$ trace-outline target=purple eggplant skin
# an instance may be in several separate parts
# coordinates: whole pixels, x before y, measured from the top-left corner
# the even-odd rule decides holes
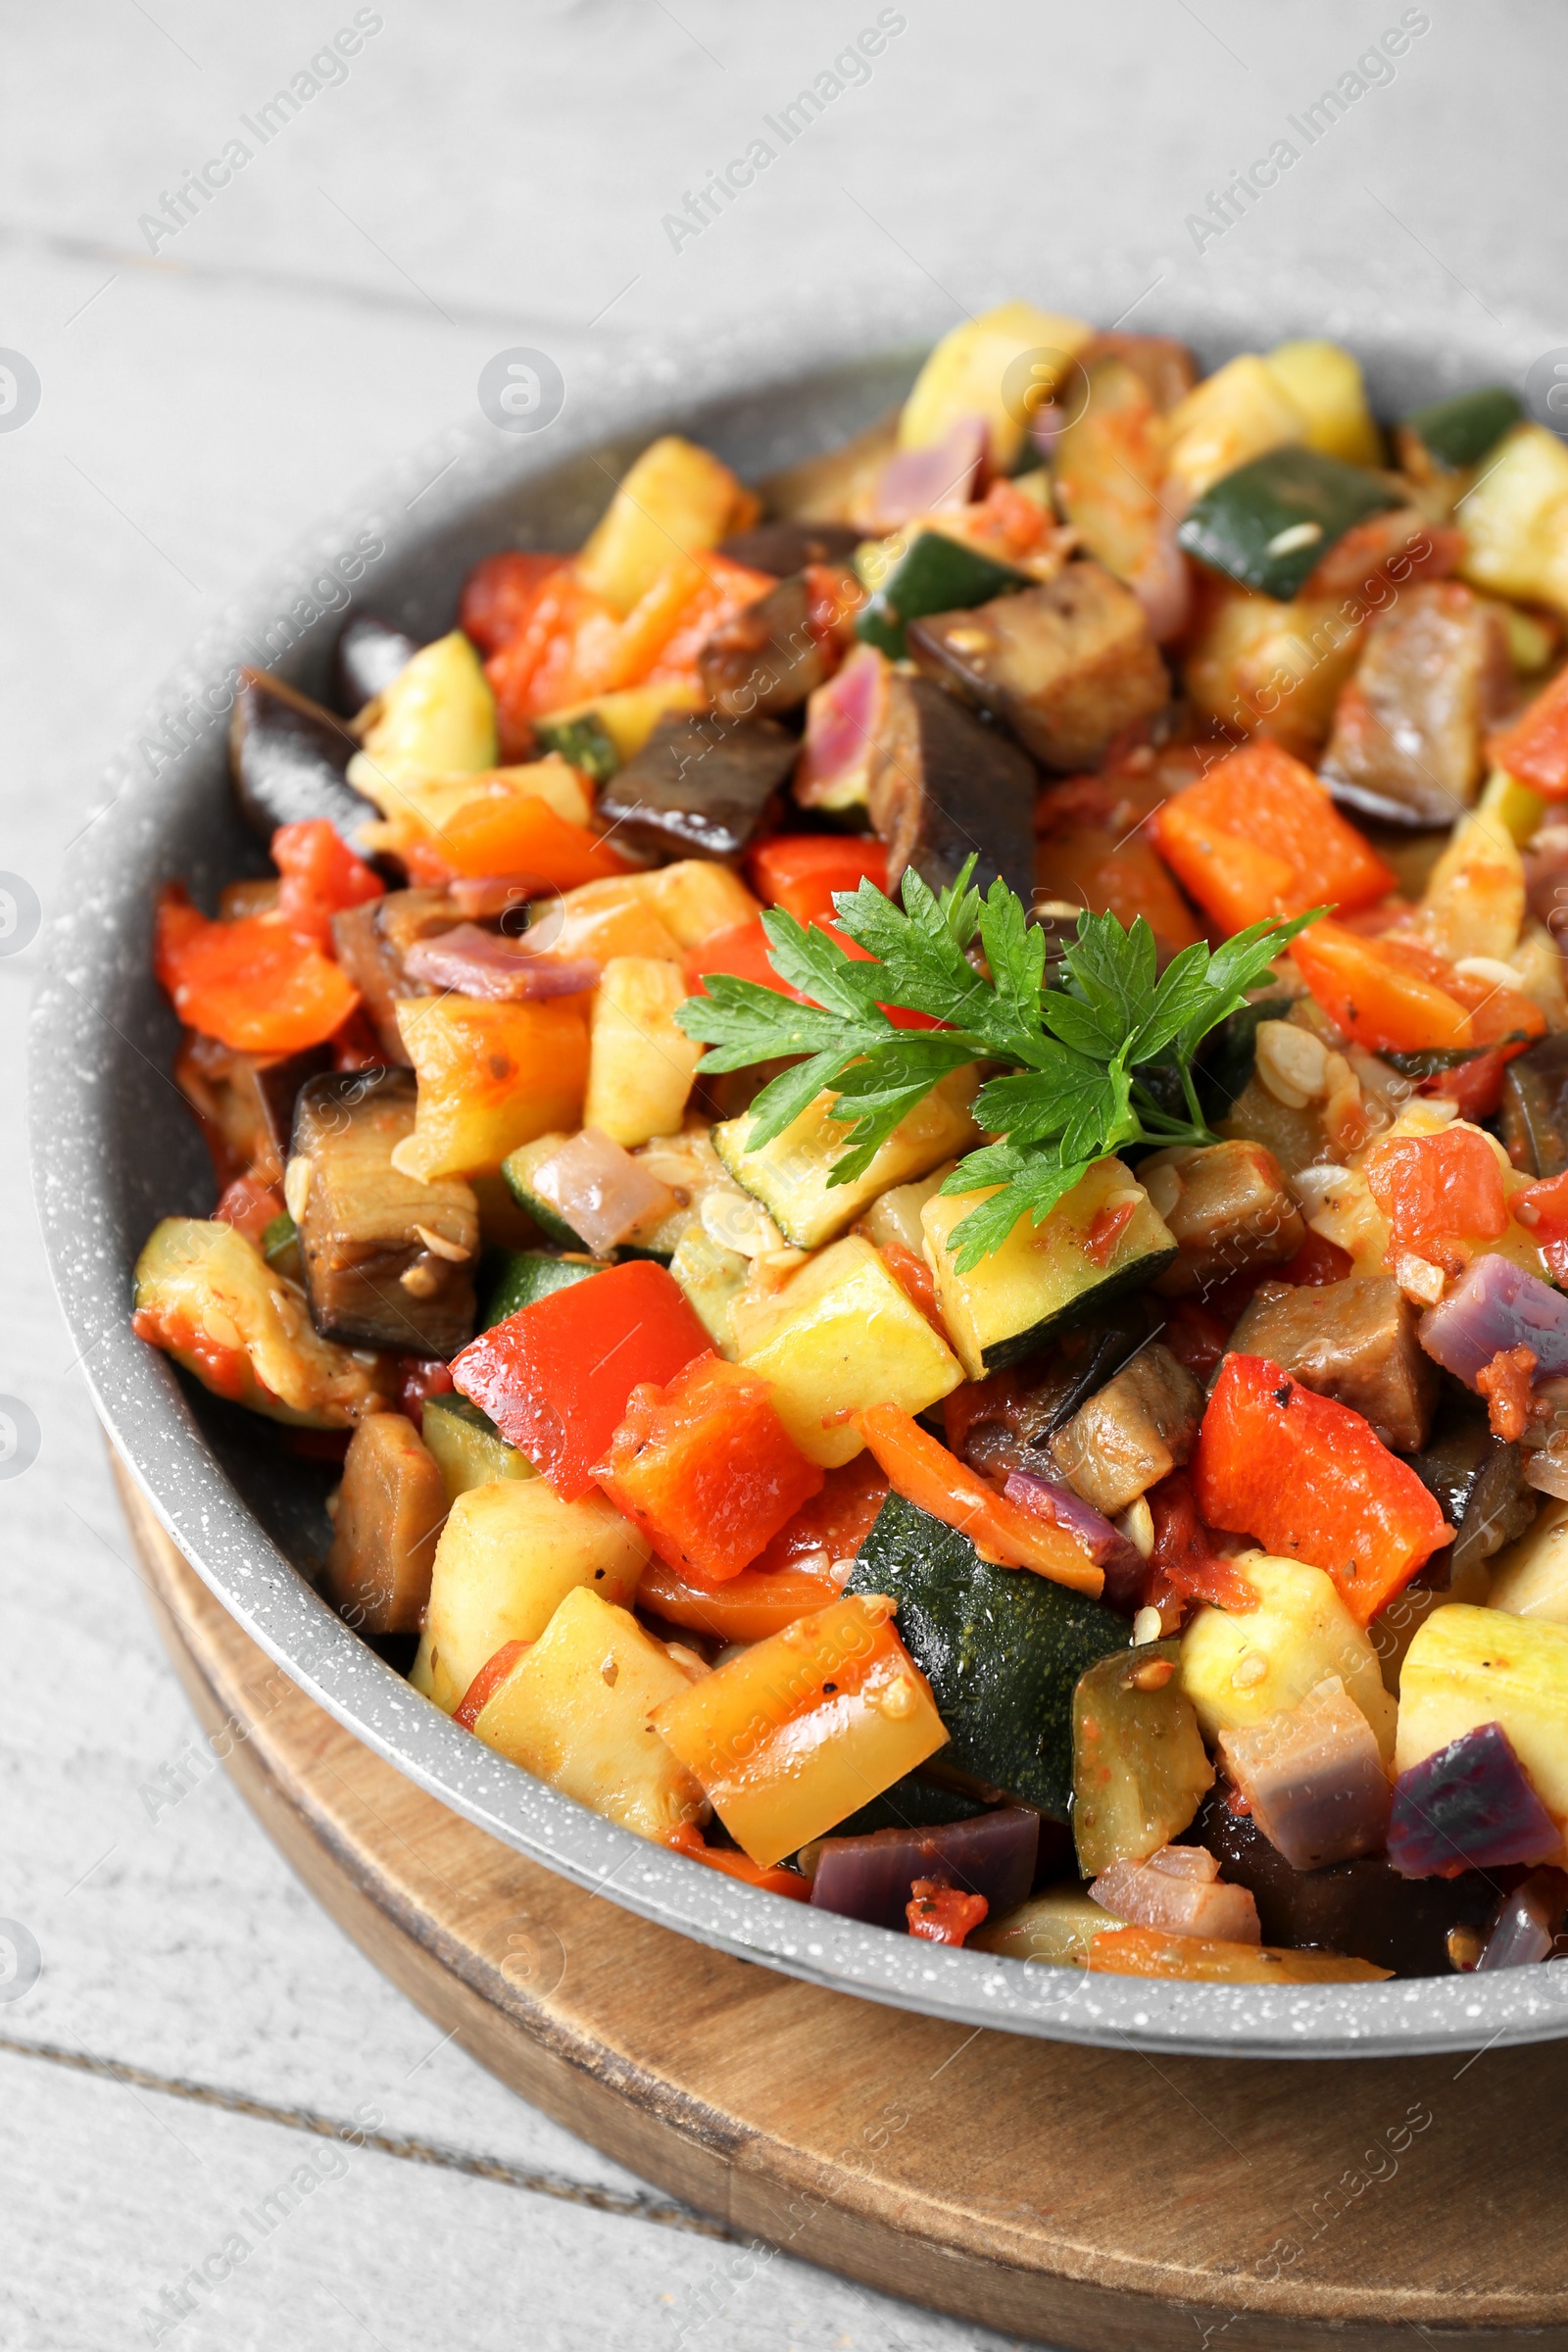
[[[849,564],[863,535],[849,524],[779,519],[756,525],[721,542],[718,551],[724,557],[781,580],[812,564]]]
[[[357,855],[365,855],[361,839],[363,826],[379,820],[379,809],[345,781],[348,762],[360,747],[337,716],[266,674],[247,670],[233,706],[230,729],[231,772],[240,808],[251,830],[265,843],[284,823],[324,818]]]
[[[1208,1792],[1185,1840],[1202,1844],[1219,1859],[1224,1877],[1253,1891],[1265,1943],[1289,1947],[1321,1947],[1372,1962],[1401,1977],[1448,1976],[1453,1972],[1446,1939],[1455,1928],[1487,1932],[1500,1892],[1495,1878],[1471,1870],[1453,1878],[1414,1880],[1400,1877],[1383,1857],[1361,1857],[1303,1872],[1290,1865],[1250,1816],[1232,1812],[1223,1779]]]
[[[256,1089],[268,1134],[280,1165],[285,1165],[289,1156],[296,1100],[306,1081],[331,1069],[333,1057],[331,1048],[327,1044],[304,1050],[275,1062],[264,1062],[257,1067]]]
[[[777,794],[799,753],[799,739],[769,717],[736,720],[704,713],[665,719],[602,791],[600,815],[631,850],[665,860],[704,858],[735,863],[773,815]]]
[[[1539,1379],[1568,1374],[1568,1297],[1506,1258],[1492,1252],[1477,1258],[1448,1298],[1423,1315],[1419,1332],[1421,1347],[1441,1365],[1474,1390],[1478,1374],[1500,1352],[1525,1345],[1535,1352]]]
[[[821,1843],[810,1900],[814,1906],[870,1925],[904,1932],[913,1880],[944,1879],[962,1890],[984,1896],[993,1916],[1026,1900],[1033,1883],[1040,1831],[1040,1816],[1027,1807],[1010,1806],[932,1828],[883,1830],[859,1837],[827,1838]]]
[[[1536,1869],[1503,1899],[1476,1965],[1478,1971],[1536,1964],[1562,1953],[1553,1949],[1562,1942],[1565,1913],[1568,1909],[1568,1874],[1557,1868]]]
[[[370,612],[350,614],[338,636],[332,662],[330,689],[335,709],[351,718],[388,688],[419,648],[416,640]]]
[[[1472,1729],[1402,1773],[1396,1784],[1387,1851],[1394,1868],[1406,1878],[1448,1877],[1468,1868],[1490,1871],[1546,1861],[1561,1852],[1562,1836],[1530,1782],[1502,1726],[1494,1721]]]

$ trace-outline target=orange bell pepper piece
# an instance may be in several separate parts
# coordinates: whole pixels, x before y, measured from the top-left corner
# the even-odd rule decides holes
[[[1273,741],[1259,740],[1231,753],[1156,811],[1151,826],[1157,849],[1190,895],[1229,934],[1264,918],[1296,915],[1325,902],[1348,912],[1371,905],[1396,887],[1396,877],[1357,829],[1341,814],[1313,771]]]
[[[737,1849],[708,1846],[702,1831],[693,1823],[686,1823],[669,1833],[663,1841],[671,1848],[753,1886],[797,1901],[810,1901],[810,1883],[799,1872],[777,1865],[765,1868],[752,1861],[748,1855]]]
[[[665,1388],[643,1385],[634,1390],[596,1475],[615,1507],[640,1528],[659,1555],[690,1581],[716,1586],[738,1574],[823,1486],[825,1471],[799,1451],[772,1404],[769,1382],[710,1353],[686,1365]]]
[[[478,799],[460,809],[437,838],[436,853],[455,875],[476,876],[526,874],[548,889],[569,890],[587,882],[622,875],[635,868],[607,842],[563,817],[538,796],[520,795],[496,799]]]
[[[1568,799],[1568,671],[1563,671],[1533,701],[1513,726],[1491,741],[1487,749],[1493,761],[1519,782],[1549,800]]]
[[[685,966],[687,981],[694,994],[706,993],[702,984],[709,974],[729,974],[772,989],[798,1003],[811,1002],[774,970],[760,916],[718,933],[686,954]],[[942,1023],[923,1013],[897,1005],[883,1005],[894,1027],[916,1029],[940,1027]],[[842,932],[836,924],[815,917],[815,926],[826,931],[852,960],[876,961],[871,954]]]
[[[996,1565],[1029,1569],[1068,1588],[1097,1597],[1103,1588],[1103,1573],[1071,1536],[1009,1503],[902,1409],[890,1403],[869,1408],[853,1416],[853,1424],[886,1474],[894,1490],[920,1508],[968,1536],[980,1556]]]
[[[711,1589],[690,1580],[657,1556],[644,1571],[638,1590],[639,1604],[670,1623],[732,1642],[758,1642],[837,1599],[848,1563],[854,1559],[888,1494],[887,1482],[871,1454],[863,1451],[847,1464],[826,1471],[824,1485],[740,1574]]]
[[[1036,887],[1046,896],[1071,904],[1079,903],[1092,912],[1113,914],[1127,929],[1142,915],[1165,951],[1173,953],[1200,940],[1203,935],[1158,856],[1142,838],[1120,839],[1107,827],[1082,822],[1054,832],[1038,843],[1035,861]]]
[[[287,823],[273,831],[269,852],[281,876],[276,914],[286,927],[330,953],[332,941],[331,917],[335,913],[385,895],[385,885],[380,876],[346,845],[325,818]]]
[[[316,945],[270,915],[250,915],[231,922],[211,922],[192,906],[180,886],[172,886],[160,900],[155,920],[154,971],[182,1020],[190,1027],[237,1051],[270,1054],[289,1054],[327,1041],[359,1004],[359,994],[339,968]]]
[[[1437,1240],[1460,1236],[1477,1241],[1495,1240],[1505,1232],[1509,1218],[1499,1163],[1487,1138],[1475,1129],[1460,1126],[1430,1136],[1395,1137],[1377,1146],[1364,1164],[1371,1196],[1390,1223],[1392,1248],[1423,1252]]]
[[[1454,997],[1388,951],[1386,941],[1369,939],[1327,917],[1300,934],[1292,945],[1292,956],[1314,999],[1347,1035],[1369,1051],[1408,1053],[1468,1048],[1475,1043],[1470,1015]]]
[[[1204,1415],[1190,1474],[1198,1507],[1207,1526],[1252,1537],[1267,1549],[1326,1570],[1357,1622],[1366,1625],[1451,1536],[1437,1502],[1410,1466],[1388,1450],[1359,1412],[1302,1387],[1267,1358],[1232,1353],[1225,1359]]]

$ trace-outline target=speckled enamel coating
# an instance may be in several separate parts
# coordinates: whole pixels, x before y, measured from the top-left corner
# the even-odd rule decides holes
[[[222,680],[236,663],[268,667],[319,692],[343,607],[318,613],[311,584],[365,533],[385,545],[354,589],[355,599],[426,639],[451,627],[460,581],[476,557],[505,544],[577,545],[626,463],[654,432],[676,424],[753,475],[847,437],[902,396],[921,350],[952,317],[908,312],[902,350],[869,361],[855,356],[888,320],[831,319],[809,349],[751,323],[693,358],[639,354],[572,377],[560,420],[535,437],[503,435],[477,416],[375,484],[300,547],[193,646],[113,765],[71,857],[33,1016],[31,1131],[38,1205],[61,1301],[102,1420],[169,1531],[231,1613],[302,1688],[382,1755],[450,1806],[519,1850],[647,1917],[730,1952],[825,1985],[968,2024],[1090,2043],[1228,2055],[1347,2057],[1544,2039],[1568,2033],[1568,1972],[1562,1964],[1485,1977],[1318,1988],[1193,1986],[1054,1971],[918,1943],[764,1895],[622,1832],[495,1756],[416,1693],[324,1605],[302,1569],[322,1546],[324,1474],[275,1451],[272,1436],[197,1391],[128,1330],[129,1275],[137,1250],[159,1214],[208,1212],[213,1185],[195,1128],[166,1074],[176,1031],[147,968],[154,890],[178,873],[210,904],[220,881],[264,864],[230,804]],[[1460,333],[1452,317],[1404,327],[1371,302],[1327,323],[1357,347],[1384,413],[1507,373],[1507,356]],[[1137,325],[1187,334],[1210,366],[1237,350],[1326,327],[1292,316],[1271,286],[1258,291],[1268,322],[1148,305]]]

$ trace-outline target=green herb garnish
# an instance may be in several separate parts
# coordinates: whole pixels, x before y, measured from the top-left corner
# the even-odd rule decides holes
[[[1046,936],[1000,879],[985,899],[970,884],[972,858],[954,885],[936,896],[911,868],[902,879],[902,908],[867,881],[834,898],[838,927],[877,960],[856,961],[828,935],[774,907],[762,915],[773,970],[813,1001],[802,1005],[760,984],[717,973],[675,1013],[684,1033],[708,1045],[701,1071],[728,1072],[779,1057],[806,1056],[764,1085],[752,1106],[751,1150],[772,1142],[825,1088],[839,1090],[831,1115],[850,1129],[828,1184],[854,1181],[899,1123],[950,1072],[974,1059],[1009,1065],[983,1085],[974,1106],[980,1126],[1004,1139],[967,1155],[942,1186],[947,1195],[999,1186],[952,1234],[959,1272],[998,1250],[1026,1211],[1038,1225],[1098,1160],[1129,1145],[1213,1144],[1194,1083],[1193,1058],[1203,1038],[1247,1002],[1247,993],[1284,947],[1322,911],[1251,925],[1212,954],[1200,943],[1181,951],[1157,977],[1154,936],[1141,917],[1127,931],[1113,915],[1082,913],[1057,985],[1044,986]],[[1174,1075],[1188,1117],[1163,1109],[1150,1079]],[[885,1004],[946,1023],[942,1029],[898,1028],[880,1008]],[[964,953],[977,938],[990,978]]]

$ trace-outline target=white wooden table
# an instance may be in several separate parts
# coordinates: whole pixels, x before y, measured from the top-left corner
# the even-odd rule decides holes
[[[1518,320],[1564,282],[1564,214],[1552,174],[1568,28],[1542,3],[1481,13],[1431,0],[1429,28],[1249,216],[1204,238],[1186,220],[1400,17],[1398,2],[1265,14],[1237,0],[1152,0],[1078,12],[1014,0],[906,0],[867,78],[834,61],[879,9],[617,0],[243,7],[235,0],[83,0],[7,20],[0,340],[38,370],[38,413],[1,440],[4,868],[26,877],[47,908],[98,771],[161,673],[220,598],[355,480],[467,408],[482,362],[507,343],[542,344],[565,369],[592,340],[664,335],[783,306],[802,316],[824,283],[928,300],[938,325],[1007,292],[1074,299],[1158,324],[1158,282],[1201,270],[1222,296],[1268,264],[1283,311],[1330,322],[1342,290],[1367,270],[1481,307],[1521,368],[1533,355]],[[977,2334],[721,2236],[505,2093],[380,1981],[304,1895],[205,1752],[144,1612],[80,1373],[55,1313],[24,1188],[22,1016],[38,945],[0,958],[2,1094],[17,1119],[1,1167],[7,1276],[0,1385],[38,1417],[39,1458],[0,1486],[5,1697],[0,1709],[0,1915],[24,1923],[43,1960],[31,1986],[0,1983],[0,2345],[43,2352],[113,2352],[145,2339],[214,2347],[568,2347],[956,2348]],[[776,156],[701,234],[675,235],[663,219],[758,136]],[[333,2156],[301,2123],[369,2111],[405,2150]],[[252,153],[181,222],[167,201],[237,137]],[[824,74],[846,84],[788,145],[761,126]]]

